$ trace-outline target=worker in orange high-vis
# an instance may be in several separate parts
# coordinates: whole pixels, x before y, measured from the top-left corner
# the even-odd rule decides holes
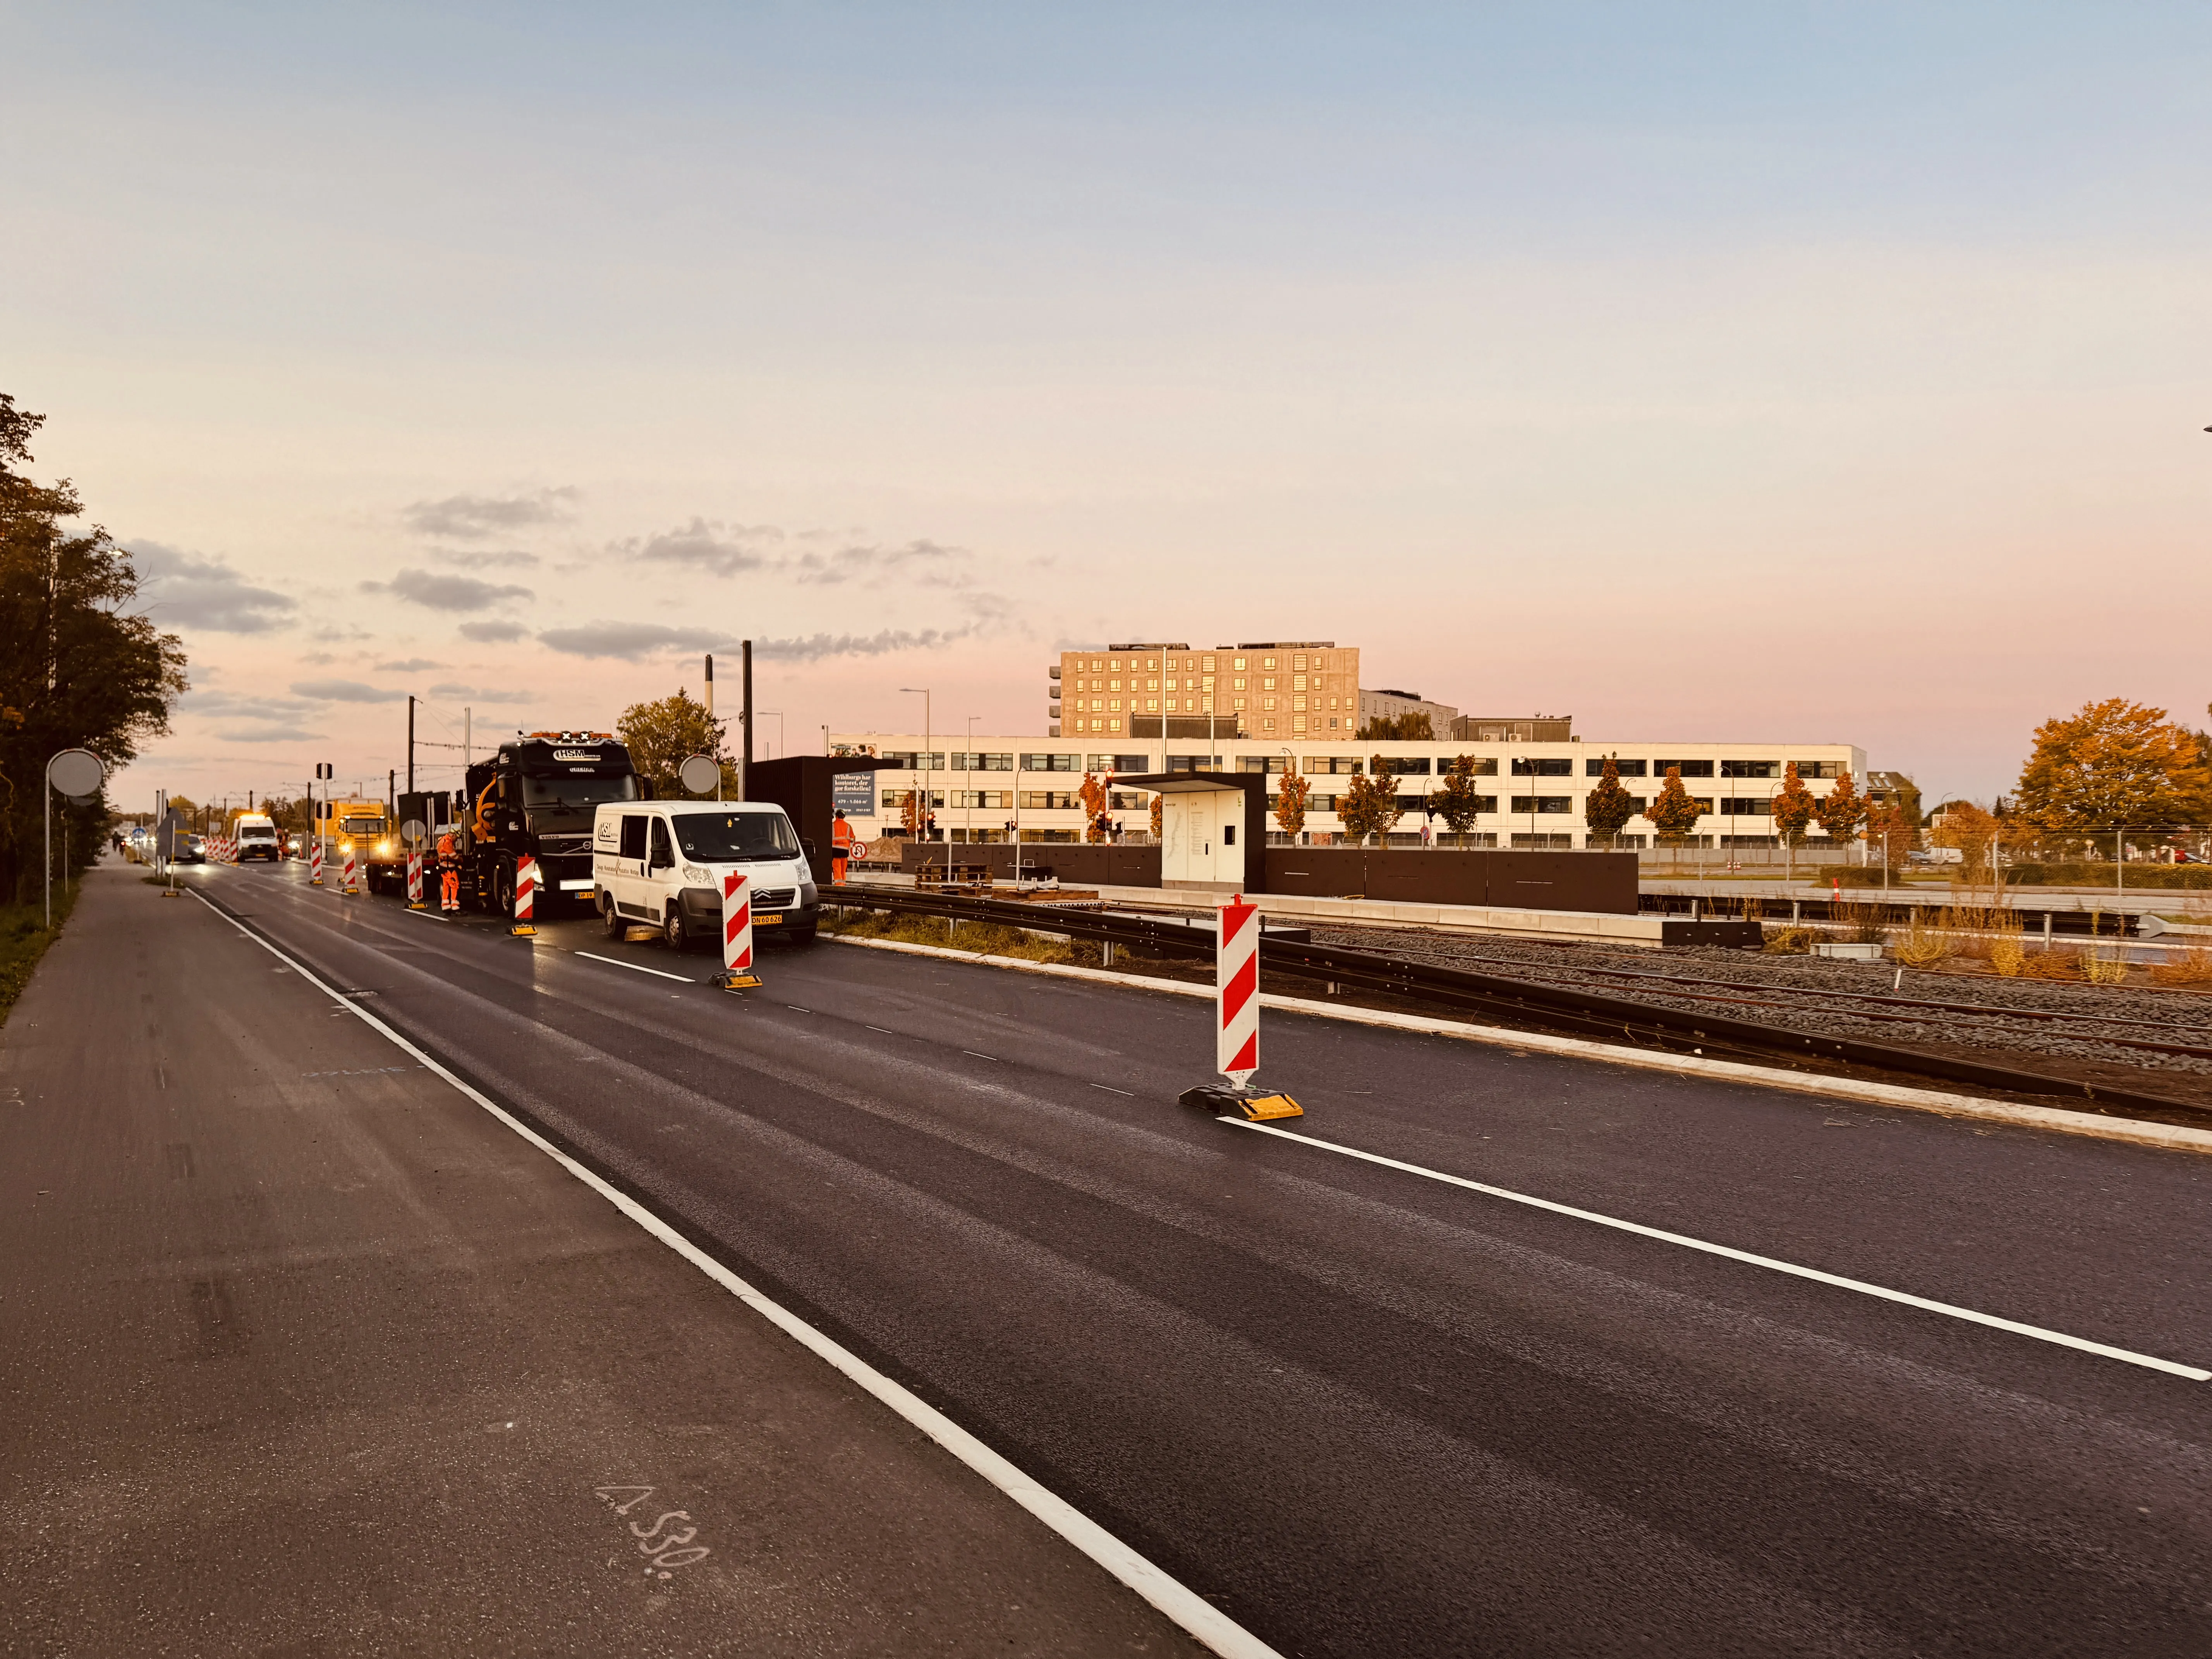
[[[833,882],[840,885],[846,882],[850,851],[855,839],[853,829],[840,808],[834,812],[831,840],[833,847]]]
[[[449,828],[440,838],[437,846],[437,858],[440,874],[441,912],[457,912],[459,908],[459,860],[452,831]]]

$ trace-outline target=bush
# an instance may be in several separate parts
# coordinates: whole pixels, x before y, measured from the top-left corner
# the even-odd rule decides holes
[[[1808,952],[1817,936],[1814,930],[1800,926],[1784,926],[1767,931],[1765,935],[1763,947],[1768,953],[1786,954],[1802,954]]]
[[[2166,959],[2151,966],[2148,971],[2152,981],[2163,985],[2186,985],[2212,982],[2212,949],[2191,945],[2179,951],[2169,954]]]
[[[1893,940],[1892,949],[1898,961],[1916,969],[1931,967],[1954,953],[1954,942],[1948,932],[1926,925],[1917,914],[1906,930]]]

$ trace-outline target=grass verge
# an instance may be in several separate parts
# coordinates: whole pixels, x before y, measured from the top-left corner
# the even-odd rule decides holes
[[[39,961],[65,924],[82,884],[58,884],[54,896],[54,926],[50,931],[45,925],[44,904],[0,906],[0,1025],[3,1025],[15,1001],[27,984]]]

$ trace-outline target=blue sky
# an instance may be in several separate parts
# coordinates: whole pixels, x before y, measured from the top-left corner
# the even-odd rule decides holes
[[[1765,7],[1460,8],[15,8],[10,19],[0,386],[50,416],[40,464],[75,477],[103,523],[147,554],[194,661],[195,693],[141,781],[198,791],[276,787],[324,757],[371,776],[393,763],[395,692],[529,724],[607,724],[626,702],[690,683],[702,641],[766,640],[761,693],[794,750],[834,726],[896,726],[925,682],[947,723],[1041,732],[1044,664],[1064,641],[1333,637],[1364,647],[1369,678],[1486,712],[1571,710],[1586,737],[1851,740],[1942,793],[2008,787],[2035,721],[2093,696],[2132,695],[2202,720],[2212,423],[2212,11],[2186,7]]]

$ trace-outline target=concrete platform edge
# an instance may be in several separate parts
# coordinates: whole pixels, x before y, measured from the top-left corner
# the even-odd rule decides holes
[[[1827,1078],[1745,1063],[1626,1048],[1589,1041],[1263,994],[1262,1006],[1313,1016],[1601,1061],[1611,1064],[1747,1083],[1820,1097],[1969,1118],[2178,1151],[2212,1154],[2212,1131],[2002,1102],[1863,1080]],[[1211,1000],[1215,993],[1207,987],[1059,963],[1047,963],[890,940],[841,939],[823,933],[823,939],[858,947],[903,952],[1093,982]]]

